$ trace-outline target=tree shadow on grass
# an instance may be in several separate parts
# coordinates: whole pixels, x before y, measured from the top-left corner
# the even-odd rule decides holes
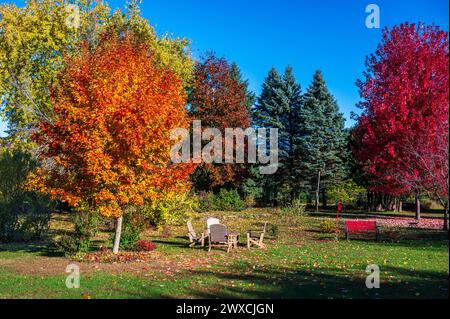
[[[50,257],[63,257],[64,254],[51,245],[47,243],[41,242],[37,242],[33,243],[6,243],[0,244],[0,252],[2,251],[18,253],[31,253],[39,256]]]
[[[177,289],[180,295],[176,295],[169,293],[159,292],[158,297],[163,298],[175,298],[186,295],[193,298],[222,299],[248,298],[253,299],[326,299],[330,298],[343,299],[371,299],[394,298],[448,298],[448,277],[445,273],[429,271],[413,271],[401,268],[391,267],[383,267],[383,271],[394,274],[394,279],[381,276],[381,289],[368,289],[365,283],[367,274],[364,268],[354,273],[325,269],[313,273],[305,269],[297,269],[277,267],[267,267],[255,271],[252,264],[242,263],[232,267],[229,272],[220,272],[204,269],[185,272],[184,276],[192,279],[192,283]],[[155,291],[148,290],[134,296],[141,298],[155,298]],[[197,285],[198,280],[205,283],[201,286]],[[397,277],[403,280],[397,281]]]

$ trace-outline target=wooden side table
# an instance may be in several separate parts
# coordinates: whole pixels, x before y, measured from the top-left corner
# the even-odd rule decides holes
[[[228,239],[231,243],[232,242],[234,250],[235,248],[236,250],[238,246],[239,238],[240,234],[238,233],[229,233],[228,235]]]

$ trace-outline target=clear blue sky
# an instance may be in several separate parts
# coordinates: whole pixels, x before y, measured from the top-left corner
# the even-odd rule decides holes
[[[142,4],[143,14],[156,28],[159,33],[169,32],[178,37],[191,38],[193,55],[197,56],[202,52],[209,50],[238,63],[245,77],[249,78],[252,91],[259,93],[262,82],[271,67],[275,67],[281,71],[289,64],[293,67],[297,78],[304,91],[309,84],[315,69],[321,69],[330,89],[338,101],[339,105],[347,120],[347,126],[351,126],[350,111],[357,111],[355,105],[359,98],[355,82],[361,75],[364,68],[365,56],[373,52],[381,38],[381,29],[368,29],[365,25],[366,14],[365,9],[368,4],[374,3],[380,7],[381,28],[407,21],[433,23],[448,31],[449,9],[447,1],[443,0],[414,1],[370,0],[321,0],[290,0],[228,0],[224,1],[202,0],[144,0]],[[109,0],[111,7],[123,7],[125,0]]]

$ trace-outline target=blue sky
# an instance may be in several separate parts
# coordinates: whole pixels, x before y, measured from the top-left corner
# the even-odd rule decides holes
[[[347,120],[347,126],[351,126],[350,111],[357,111],[355,104],[359,99],[355,81],[360,78],[364,69],[365,56],[373,52],[381,39],[381,29],[368,29],[365,25],[365,20],[368,14],[364,11],[368,4],[374,3],[380,7],[381,28],[407,21],[433,23],[448,31],[448,1],[432,0],[425,1],[326,0],[320,1],[302,0],[228,0],[224,1],[200,0],[144,0],[142,4],[143,15],[155,26],[158,33],[168,32],[177,37],[186,37],[192,39],[192,50],[195,57],[208,49],[238,63],[245,77],[249,79],[252,90],[259,94],[261,85],[270,68],[275,67],[281,72],[289,63],[294,69],[297,78],[304,91],[311,81],[313,73],[316,69],[321,69],[331,91],[338,101],[339,105]],[[123,7],[125,0],[109,0],[111,7]],[[4,130],[4,123],[0,124],[0,131]],[[14,1],[20,5],[24,1]]]

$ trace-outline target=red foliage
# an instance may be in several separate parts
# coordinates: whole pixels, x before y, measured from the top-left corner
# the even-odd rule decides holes
[[[141,251],[151,251],[155,250],[157,246],[155,243],[146,241],[144,240],[139,240],[136,244],[137,248]]]
[[[201,120],[203,127],[208,127],[217,128],[221,131],[223,139],[225,135],[225,128],[240,128],[245,129],[250,127],[250,116],[247,107],[247,97],[245,84],[240,83],[232,78],[230,66],[225,59],[216,57],[210,54],[200,63],[196,65],[194,74],[195,78],[193,85],[193,90],[189,100],[191,105],[191,113],[194,119]],[[243,165],[231,164],[209,164],[203,163],[199,169],[208,174],[209,180],[207,183],[209,187],[221,186],[230,183],[236,183],[244,177],[247,169]]]
[[[372,178],[372,190],[395,195],[413,191],[424,190],[448,196],[448,162],[449,68],[448,33],[435,27],[405,23],[390,30],[384,30],[382,41],[375,54],[368,57],[366,64],[365,80],[357,82],[362,99],[361,106],[364,110],[354,131],[354,139],[357,143],[353,149],[353,154]]]

